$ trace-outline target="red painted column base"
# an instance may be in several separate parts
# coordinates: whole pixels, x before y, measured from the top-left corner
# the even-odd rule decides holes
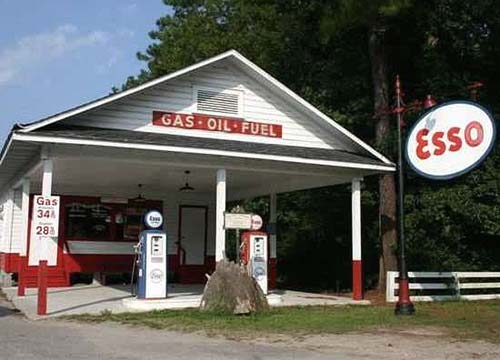
[[[24,271],[24,262],[26,258],[24,257],[20,257],[19,259],[18,272],[18,283],[17,296],[25,296],[26,283],[26,279],[25,277],[26,275]]]
[[[414,306],[410,298],[409,283],[409,279],[399,279],[398,301],[396,305],[395,311],[396,315],[410,315],[414,314],[415,310]]]
[[[268,288],[271,289],[276,289],[277,285],[277,259],[275,258],[269,258],[268,267],[269,267],[268,272]]]
[[[37,315],[47,315],[47,260],[39,260],[38,279],[38,285],[37,308]]]
[[[352,296],[353,300],[362,300],[363,298],[363,292],[362,269],[362,261],[360,260],[353,260],[352,267],[352,286],[353,294]]]

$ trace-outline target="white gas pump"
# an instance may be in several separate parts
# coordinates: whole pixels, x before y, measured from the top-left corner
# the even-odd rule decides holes
[[[268,236],[266,233],[258,231],[249,231],[242,234],[242,243],[240,249],[240,258],[242,263],[246,265],[249,273],[256,281],[266,295],[268,292],[268,273],[267,269],[268,255]]]
[[[165,232],[161,230],[163,223],[163,217],[161,213],[153,209],[147,213],[144,218],[145,230],[141,232],[138,250],[139,254],[138,273],[138,285],[137,298],[142,299],[157,299],[166,298],[167,294],[167,237]]]

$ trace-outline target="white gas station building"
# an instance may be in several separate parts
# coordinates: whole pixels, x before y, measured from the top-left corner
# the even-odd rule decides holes
[[[0,270],[8,274],[17,273],[19,286],[18,294],[22,296],[25,288],[37,287],[38,264],[41,257],[48,260],[48,287],[69,286],[71,273],[106,273],[131,270],[140,224],[140,217],[146,208],[160,209],[164,215],[168,237],[168,269],[172,280],[179,283],[202,283],[225,253],[226,235],[224,227],[224,214],[227,202],[262,196],[270,196],[270,217],[264,223],[275,224],[277,194],[338,184],[352,183],[352,224],[353,298],[362,298],[360,181],[366,176],[395,171],[394,164],[236,51],[231,50],[168,75],[32,123],[15,125],[1,151],[0,166]],[[37,230],[31,224],[33,195],[60,195],[59,234],[42,247],[36,240]],[[270,235],[269,268],[271,288],[276,275],[276,235]]]

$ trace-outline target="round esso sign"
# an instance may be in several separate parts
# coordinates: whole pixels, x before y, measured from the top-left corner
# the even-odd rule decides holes
[[[161,227],[163,223],[163,217],[162,215],[159,211],[155,210],[154,210],[147,212],[144,218],[145,225],[149,228],[152,229],[157,229]]]
[[[471,170],[481,162],[488,155],[494,144],[496,132],[494,120],[488,111],[476,103],[465,101],[456,101],[446,103],[433,108],[419,119],[408,134],[405,152],[407,162],[421,176],[434,179],[450,179],[461,175]]]
[[[252,214],[251,219],[251,230],[258,230],[262,228],[263,222],[262,218],[258,215],[256,214]]]

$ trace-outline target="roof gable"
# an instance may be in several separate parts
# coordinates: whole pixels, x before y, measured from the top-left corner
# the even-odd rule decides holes
[[[28,133],[66,119],[69,124],[102,127],[110,127],[111,122],[100,123],[99,117],[108,110],[114,111],[114,115],[120,118],[126,129],[150,132],[162,132],[157,129],[151,127],[149,121],[141,126],[137,123],[129,124],[128,129],[119,107],[127,106],[136,101],[143,101],[146,96],[154,96],[155,91],[169,91],[169,85],[178,88],[182,82],[189,78],[195,77],[195,84],[214,86],[210,80],[211,72],[220,65],[230,70],[231,74],[226,81],[225,86],[232,88],[242,83],[245,91],[261,97],[267,97],[267,102],[278,116],[293,108],[294,113],[284,118],[290,118],[293,123],[284,137],[283,145],[294,145],[293,141],[297,141],[296,146],[306,146],[322,148],[339,149],[375,157],[385,163],[391,164],[386,158],[335,122],[236,51],[232,50],[209,59],[125,91],[102,98],[39,121],[23,126],[20,132]],[[159,108],[159,110],[186,112],[191,104],[186,104],[177,108]],[[251,142],[269,142],[268,139],[253,137]],[[202,134],[187,133],[183,135],[210,136],[207,132]],[[143,114],[134,114],[139,121],[146,119]],[[269,101],[273,96],[281,101]],[[254,113],[249,117],[256,119],[258,115]],[[223,138],[229,134],[217,134]],[[269,118],[269,123],[278,120]],[[261,120],[267,121],[265,114]],[[168,134],[169,130],[160,129]],[[289,104],[289,108],[282,104]],[[118,128],[115,124],[112,128]]]

